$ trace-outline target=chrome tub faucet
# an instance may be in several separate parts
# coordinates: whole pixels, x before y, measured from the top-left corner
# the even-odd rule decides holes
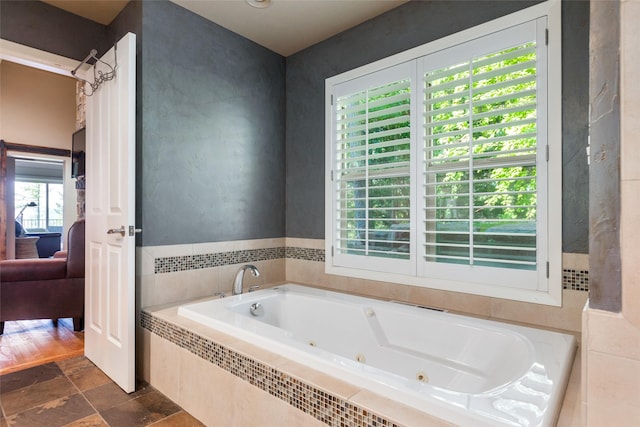
[[[260,274],[257,268],[253,265],[243,265],[237,273],[234,281],[233,286],[232,295],[238,295],[243,293],[243,280],[245,271],[248,270],[251,272],[254,277],[259,277]]]

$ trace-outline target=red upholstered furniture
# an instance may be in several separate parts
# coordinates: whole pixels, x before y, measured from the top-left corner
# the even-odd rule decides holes
[[[79,331],[84,327],[84,319],[85,233],[85,221],[81,220],[74,223],[69,230],[66,258],[63,253],[56,254],[54,258],[22,259],[0,261],[0,335],[4,331],[4,322],[14,320],[44,319],[51,318],[56,325],[58,318],[73,318],[74,330]]]

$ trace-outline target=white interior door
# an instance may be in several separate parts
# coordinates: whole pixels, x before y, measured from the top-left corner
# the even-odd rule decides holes
[[[135,47],[135,34],[129,33],[100,59],[112,66],[117,63],[115,78],[102,84],[92,95],[87,97],[86,214],[85,335],[85,355],[126,392],[135,391],[135,241],[133,228],[135,217]],[[107,66],[98,62],[94,67],[106,74],[109,70]],[[93,67],[87,74],[87,81],[93,81]]]

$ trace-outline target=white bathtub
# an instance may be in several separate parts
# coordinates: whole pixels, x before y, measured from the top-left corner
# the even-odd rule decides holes
[[[182,306],[178,309],[178,314],[330,374],[458,425],[481,426],[554,426],[561,406],[576,347],[574,336],[435,311],[423,308],[353,296],[291,284],[222,299],[213,299]],[[251,306],[257,303],[261,306],[254,316],[251,312]]]

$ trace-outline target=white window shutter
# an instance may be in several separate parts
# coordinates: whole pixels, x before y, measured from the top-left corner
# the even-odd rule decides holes
[[[560,6],[555,3],[546,2],[526,10],[447,37],[327,80],[326,152],[327,156],[326,217],[326,273],[555,305],[561,301],[561,196],[556,184],[550,187],[550,180],[561,180],[561,158],[557,155],[547,158],[548,148],[557,153],[561,144],[561,91]],[[548,46],[545,41],[548,27],[551,35]]]
[[[408,264],[411,257],[411,168],[412,87],[413,83],[407,65],[385,70],[361,81],[361,86],[356,89],[352,83],[337,88],[334,100],[334,167],[333,182],[335,206],[334,219],[334,255],[337,261],[347,258],[344,262],[375,265],[385,271],[408,271]]]

